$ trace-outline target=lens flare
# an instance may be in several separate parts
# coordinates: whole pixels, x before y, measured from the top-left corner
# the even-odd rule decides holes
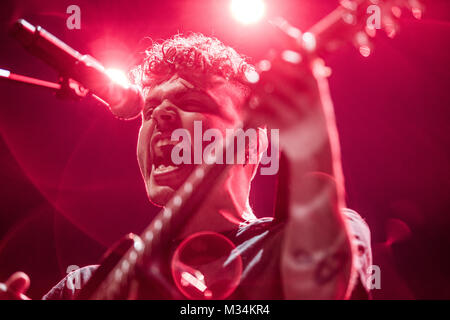
[[[129,86],[130,84],[130,82],[125,72],[119,69],[113,68],[110,68],[106,69],[106,72],[111,79],[115,82],[125,87]]]
[[[250,24],[255,23],[262,19],[265,13],[266,6],[264,1],[260,0],[232,0],[230,7],[234,18],[244,24]]]

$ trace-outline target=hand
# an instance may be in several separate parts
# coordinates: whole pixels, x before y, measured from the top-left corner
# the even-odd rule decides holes
[[[26,273],[20,272],[16,272],[7,279],[5,283],[0,283],[0,300],[29,300],[31,299],[24,294],[28,289],[30,284],[30,279]]]
[[[307,160],[328,142],[329,117],[326,116],[323,101],[323,86],[327,90],[327,81],[326,77],[330,72],[321,59],[315,59],[307,62],[298,52],[291,50],[285,50],[272,59],[263,61],[259,65],[262,70],[259,74],[259,81],[253,86],[253,93],[248,102],[249,109],[247,118],[251,120],[251,125],[266,124],[270,129],[280,129],[280,146],[287,156],[293,160]]]

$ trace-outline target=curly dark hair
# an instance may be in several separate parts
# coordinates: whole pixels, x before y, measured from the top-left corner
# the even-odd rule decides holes
[[[193,33],[186,36],[180,35],[176,35],[160,43],[155,43],[145,51],[145,56],[141,64],[133,68],[130,72],[130,77],[134,83],[143,87],[147,87],[159,79],[168,77],[179,71],[219,75],[228,80],[235,80],[245,85],[245,73],[250,70],[254,70],[254,67],[248,63],[246,58],[239,54],[232,48],[223,44],[220,40],[197,33]]]

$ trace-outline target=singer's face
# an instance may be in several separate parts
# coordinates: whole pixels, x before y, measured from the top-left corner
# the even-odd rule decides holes
[[[243,101],[242,91],[236,85],[216,76],[189,76],[177,74],[145,90],[146,105],[142,113],[142,124],[139,134],[137,150],[139,166],[144,180],[149,198],[153,203],[163,206],[183,183],[196,166],[193,160],[196,151],[203,161],[203,152],[194,147],[194,138],[202,142],[202,149],[211,142],[204,142],[202,137],[194,137],[194,121],[200,121],[202,126],[201,133],[198,129],[198,122],[196,134],[202,135],[207,129],[214,128],[219,129],[225,137],[226,129],[235,127],[240,119],[239,111]],[[172,148],[181,141],[171,141],[172,132],[177,129],[185,129],[190,137],[191,161],[175,166],[172,156]]]

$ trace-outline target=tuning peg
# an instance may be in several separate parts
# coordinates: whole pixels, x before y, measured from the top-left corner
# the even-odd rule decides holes
[[[399,18],[401,17],[402,11],[400,7],[398,6],[393,6],[391,9],[391,11],[394,17]]]
[[[355,14],[351,12],[347,12],[342,15],[342,19],[346,24],[351,25],[355,25],[357,20]]]
[[[390,16],[386,16],[383,20],[383,26],[386,33],[389,38],[394,38],[398,32],[399,26],[394,19]]]
[[[419,20],[421,19],[423,15],[424,7],[422,3],[420,1],[416,0],[409,0],[408,3],[409,6],[411,10],[412,14],[415,18]]]
[[[362,56],[366,58],[369,57],[372,52],[372,50],[369,46],[365,45],[359,47],[359,51]]]
[[[361,31],[355,35],[355,37],[354,42],[360,53],[363,57],[367,57],[371,54],[373,47],[368,36],[365,32]]]
[[[366,25],[365,30],[366,33],[369,37],[374,38],[376,35],[376,29],[375,27],[370,25]]]
[[[357,19],[355,14],[358,6],[357,3],[352,0],[341,0],[340,3],[341,7],[345,8],[346,12],[342,14],[342,19],[345,23],[350,25],[354,25],[357,23]]]
[[[357,9],[358,5],[354,0],[341,0],[340,3],[340,5],[350,11],[355,11]]]
[[[412,13],[415,18],[419,20],[422,18],[423,12],[421,8],[415,7],[416,8],[412,8]]]
[[[314,75],[317,78],[326,78],[330,77],[332,73],[332,69],[330,67],[326,66],[324,60],[319,58],[314,60],[311,67]]]
[[[314,34],[310,32],[305,32],[302,36],[302,46],[305,50],[309,52],[313,52],[316,48],[317,44],[316,38]]]
[[[291,50],[285,50],[281,53],[281,57],[283,60],[292,64],[298,64],[303,60],[302,56],[299,52]]]

